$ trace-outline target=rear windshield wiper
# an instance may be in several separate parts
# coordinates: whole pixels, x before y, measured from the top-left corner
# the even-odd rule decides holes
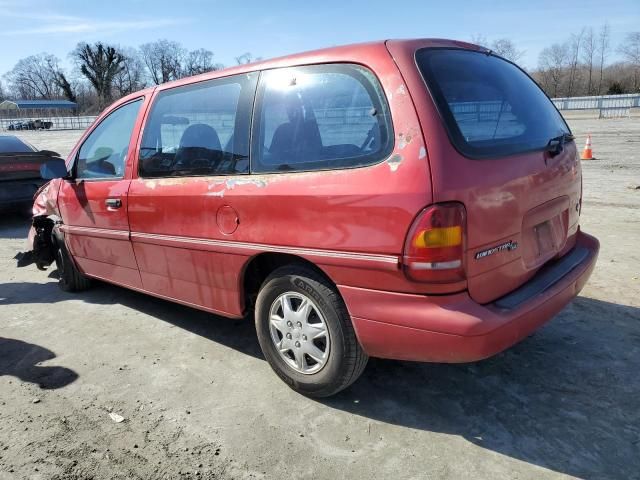
[[[565,143],[568,142],[573,141],[575,137],[569,133],[564,133],[560,135],[549,140],[545,149],[553,157],[559,154],[563,151]]]

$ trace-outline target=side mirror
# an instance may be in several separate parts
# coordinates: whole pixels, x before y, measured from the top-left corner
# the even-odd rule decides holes
[[[59,158],[54,158],[48,160],[41,165],[40,170],[40,174],[43,179],[48,180],[58,178],[65,178],[69,176],[69,172],[67,170],[66,165],[64,160]]]

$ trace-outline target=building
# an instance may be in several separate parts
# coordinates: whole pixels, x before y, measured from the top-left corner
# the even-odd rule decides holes
[[[0,119],[44,118],[58,116],[62,116],[77,115],[77,104],[67,100],[5,100],[0,103]]]

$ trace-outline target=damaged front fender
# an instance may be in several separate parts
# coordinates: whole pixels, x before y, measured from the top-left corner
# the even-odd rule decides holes
[[[19,267],[35,264],[38,269],[44,270],[54,261],[58,242],[61,234],[57,227],[62,223],[57,204],[57,198],[61,179],[54,179],[41,187],[34,196],[34,204],[32,210],[33,218],[27,241],[28,251],[18,253],[15,258]]]

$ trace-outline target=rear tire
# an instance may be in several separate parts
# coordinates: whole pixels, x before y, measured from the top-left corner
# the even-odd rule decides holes
[[[90,279],[82,274],[75,265],[67,251],[64,245],[57,247],[55,260],[59,276],[58,284],[61,290],[68,292],[77,292],[85,290],[89,288],[91,284]]]
[[[308,267],[296,265],[278,268],[264,281],[257,297],[255,313],[256,330],[261,348],[266,359],[277,375],[295,391],[310,397],[325,397],[333,395],[351,385],[361,374],[366,366],[368,358],[358,342],[346,307],[336,288],[321,275]]]

